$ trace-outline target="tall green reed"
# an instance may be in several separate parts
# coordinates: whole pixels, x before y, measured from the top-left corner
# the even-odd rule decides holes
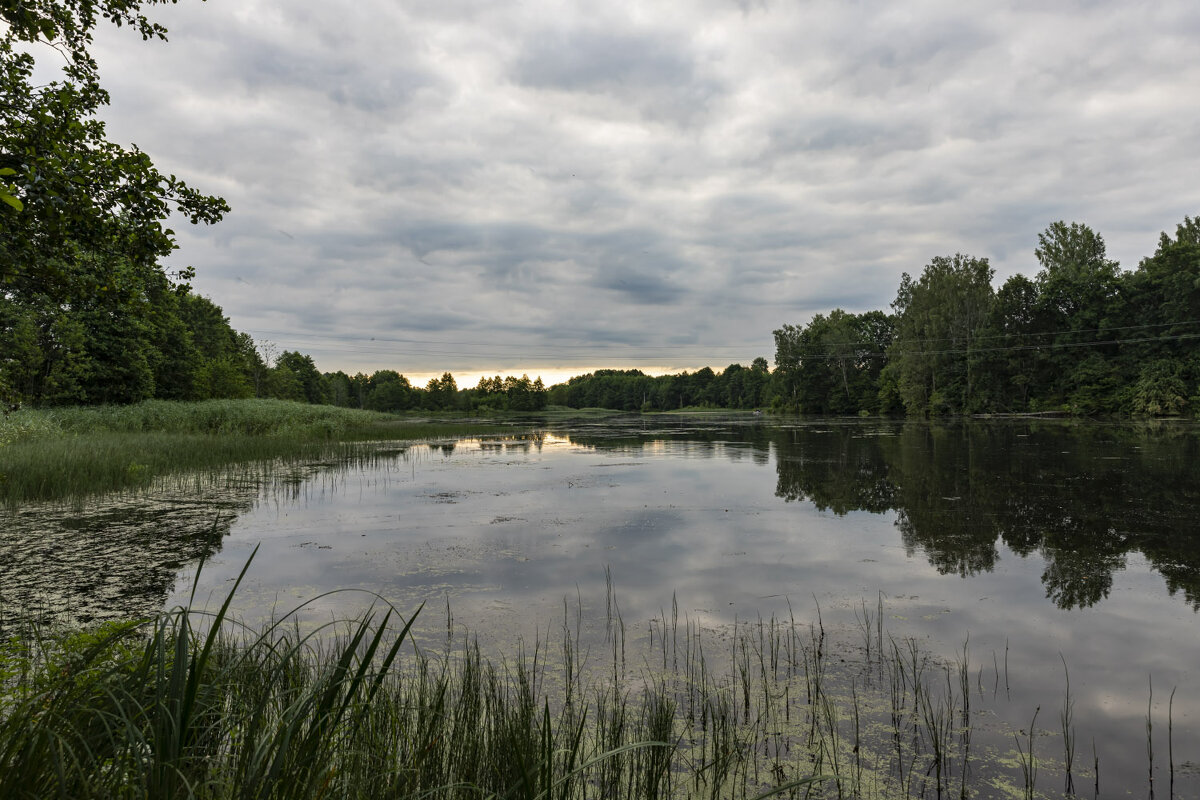
[[[446,422],[276,400],[214,400],[191,403],[152,401],[130,406],[81,407],[19,411],[0,419],[0,504],[12,508],[31,502],[78,501],[101,494],[146,490],[182,476],[216,475],[236,466],[266,472],[317,462],[339,463],[369,456],[378,442],[515,432],[514,426],[467,420]]]
[[[665,747],[665,743],[593,737],[586,709],[569,719],[552,713],[550,700],[540,695],[538,652],[502,671],[480,657],[478,646],[469,642],[455,657],[436,660],[414,648],[404,667],[400,663],[416,613],[393,626],[393,608],[301,635],[290,614],[258,633],[231,623],[227,613],[245,569],[220,609],[210,616],[181,608],[151,619],[63,637],[31,638],[29,648],[5,650],[0,712],[0,797],[306,798],[319,797],[571,798],[605,760]],[[637,775],[661,774],[661,770],[636,768]]]

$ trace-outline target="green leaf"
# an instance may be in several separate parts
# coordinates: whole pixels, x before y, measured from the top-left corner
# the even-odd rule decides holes
[[[0,190],[0,200],[18,211],[22,211],[24,207],[22,201],[8,193]]]

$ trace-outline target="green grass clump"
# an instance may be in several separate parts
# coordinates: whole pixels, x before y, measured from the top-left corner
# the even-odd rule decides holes
[[[675,709],[665,692],[650,692],[640,705],[621,692],[598,693],[593,704],[581,696],[564,704],[545,694],[545,664],[537,651],[501,668],[481,657],[478,646],[467,643],[456,655],[433,659],[406,647],[413,616],[404,622],[391,609],[342,624],[334,638],[305,635],[280,622],[257,634],[229,624],[226,616],[232,594],[215,616],[199,617],[182,608],[141,623],[111,624],[94,630],[28,640],[0,650],[0,796],[7,798],[393,798],[521,798],[555,800],[590,797],[671,798]]]
[[[56,437],[63,435],[64,431],[49,414],[26,410],[19,410],[0,417],[0,448],[18,442],[27,442]]]
[[[369,453],[368,442],[425,439],[515,431],[512,426],[468,420],[447,422],[277,400],[213,400],[198,402],[148,401],[137,405],[21,410],[0,419],[0,503],[12,509],[28,502],[64,501],[77,502],[97,494],[144,489],[158,485],[164,477],[218,472],[234,464],[255,464],[264,472],[279,466],[316,461],[343,462]]]

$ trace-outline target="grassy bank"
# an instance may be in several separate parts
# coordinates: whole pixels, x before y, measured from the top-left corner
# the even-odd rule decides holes
[[[10,508],[37,501],[77,501],[99,494],[149,488],[167,477],[209,472],[237,464],[253,464],[264,470],[278,464],[344,460],[369,452],[368,442],[424,439],[515,431],[512,425],[474,420],[444,421],[274,400],[216,400],[199,402],[150,401],[130,406],[80,407],[18,411],[0,419],[0,503]]]

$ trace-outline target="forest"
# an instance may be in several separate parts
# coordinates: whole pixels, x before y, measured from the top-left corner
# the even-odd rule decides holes
[[[1134,271],[1123,271],[1107,257],[1103,238],[1084,224],[1055,222],[1039,235],[1035,255],[1042,269],[1032,278],[1016,273],[996,289],[988,260],[960,254],[933,258],[916,279],[904,273],[889,311],[818,313],[803,325],[785,324],[775,331],[775,368],[762,356],[749,364],[652,377],[638,370],[599,370],[551,387],[526,375],[484,378],[476,386],[460,388],[449,372],[418,387],[393,368],[365,373],[321,372],[310,355],[278,349],[235,330],[218,305],[190,290],[191,273],[170,274],[160,266],[78,246],[63,250],[52,264],[52,281],[44,274],[6,276],[0,287],[0,387],[9,405],[53,406],[135,403],[146,399],[273,398],[380,411],[540,411],[549,405],[631,411],[665,411],[684,408],[763,409],[821,415],[905,415],[919,417],[1016,413],[1062,413],[1074,415],[1173,416],[1200,412],[1200,219],[1185,218]]]
[[[228,398],[268,398],[389,412],[413,410],[536,411],[545,408],[548,392],[541,379],[507,376],[482,379],[476,387],[460,390],[450,372],[417,387],[395,370],[383,369],[370,374],[320,373],[312,357],[297,351],[284,351],[235,330],[219,306],[158,270],[141,273],[129,270],[116,281],[119,290],[97,292],[96,259],[81,257],[61,272],[69,279],[30,290],[11,282],[0,293],[0,389],[10,407],[25,404],[37,407],[136,403],[148,399],[197,400]]]

